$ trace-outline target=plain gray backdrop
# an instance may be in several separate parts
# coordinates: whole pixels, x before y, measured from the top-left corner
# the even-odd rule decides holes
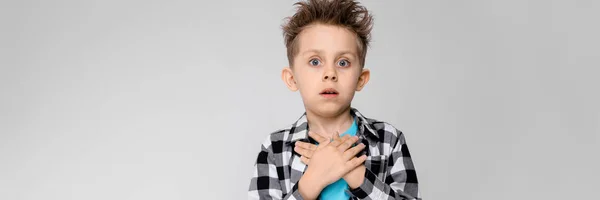
[[[92,1],[58,0],[0,1],[0,199],[245,199],[256,155],[267,135],[294,122],[303,112],[300,95],[287,90],[280,78],[280,71],[287,63],[280,25],[294,10],[291,0],[267,1]],[[599,186],[600,85],[598,24],[600,5],[599,1],[501,0],[494,1],[432,0],[371,1],[363,2],[375,17],[372,44],[368,54],[366,67],[372,70],[372,78],[364,91],[357,93],[352,104],[367,116],[389,122],[404,132],[417,170],[422,196],[427,199],[594,199]]]

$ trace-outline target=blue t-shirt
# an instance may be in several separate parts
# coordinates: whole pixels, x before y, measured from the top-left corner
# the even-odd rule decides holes
[[[349,190],[349,187],[346,181],[342,178],[337,181],[327,186],[322,190],[320,195],[320,199],[333,200],[347,200],[350,198],[350,194],[345,191]],[[358,127],[356,123],[356,119],[355,118],[351,126],[347,131],[339,136],[343,136],[347,134],[351,136],[355,136],[358,130]]]

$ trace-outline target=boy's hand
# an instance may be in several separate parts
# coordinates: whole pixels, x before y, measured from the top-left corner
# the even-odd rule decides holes
[[[345,175],[344,174],[343,178],[348,184],[350,188],[351,189],[355,189],[361,186],[364,181],[365,177],[366,168],[365,165],[361,164]]]
[[[303,196],[305,198],[309,199],[316,198],[322,189],[328,185],[338,180],[352,170],[356,168],[366,160],[366,154],[357,158],[355,155],[365,148],[364,144],[360,144],[354,147],[348,149],[347,147],[343,150],[338,149],[342,144],[341,140],[336,140],[332,141],[309,131],[309,135],[320,143],[311,154],[310,160],[312,164],[308,165],[306,171],[300,180],[299,191]]]
[[[360,186],[364,181],[364,176],[366,168],[362,163],[353,169],[342,177],[348,184],[351,189],[354,189]],[[311,160],[311,158],[318,146],[310,143],[300,142],[296,142],[295,151],[301,155],[302,162],[308,165]],[[329,145],[337,148],[340,152],[344,152],[355,143],[359,139],[355,136],[353,137],[346,135],[340,138],[338,133],[333,140]],[[317,134],[311,137],[320,143],[329,139],[327,139]]]
[[[309,164],[311,158],[318,146],[314,144],[298,141],[295,146],[294,150],[301,155],[301,161],[307,165]],[[355,136],[344,135],[341,139],[338,134],[337,137],[335,136],[329,145],[337,148],[340,152],[344,152],[354,144],[357,140],[359,139]],[[330,140],[326,138],[317,134],[311,134],[309,131],[309,136],[314,139],[319,143],[322,143]]]

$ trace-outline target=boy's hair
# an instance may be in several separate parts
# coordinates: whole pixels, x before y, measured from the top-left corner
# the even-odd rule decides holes
[[[357,45],[359,60],[361,67],[364,67],[366,54],[369,44],[373,18],[369,13],[367,9],[359,3],[353,0],[308,0],[295,3],[298,7],[297,11],[293,16],[286,18],[287,22],[282,27],[284,36],[284,40],[287,50],[288,63],[292,66],[294,57],[298,52],[297,36],[303,29],[309,25],[316,24],[320,24],[337,26],[345,28],[355,33],[358,39]]]

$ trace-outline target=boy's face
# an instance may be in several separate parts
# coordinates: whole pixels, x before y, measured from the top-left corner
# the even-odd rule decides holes
[[[360,91],[368,81],[370,73],[367,69],[363,69],[360,65],[358,49],[358,41],[356,35],[349,30],[336,26],[317,24],[306,27],[297,37],[298,51],[294,58],[293,66],[289,68],[285,68],[282,73],[282,78],[290,90],[294,91],[299,90],[306,109],[312,112],[325,117],[338,115],[349,107],[354,95],[355,91]]]

